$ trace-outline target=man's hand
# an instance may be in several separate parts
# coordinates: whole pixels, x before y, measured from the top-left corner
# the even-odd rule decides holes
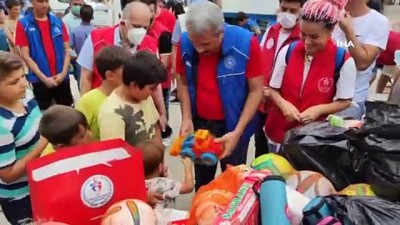
[[[269,87],[265,86],[264,85],[263,92],[264,99],[267,98],[269,98],[270,94]]]
[[[194,130],[193,124],[192,120],[188,119],[187,120],[183,120],[181,125],[180,132],[180,136],[186,135],[193,132]]]
[[[292,122],[293,121],[301,121],[300,114],[297,108],[291,103],[287,101],[284,101],[284,102],[280,108],[283,114],[287,120]]]
[[[241,134],[241,132],[235,130],[226,134],[220,138],[215,139],[215,141],[220,143],[224,145],[223,146],[224,151],[221,157],[222,158],[228,157],[228,156],[232,154],[233,150],[235,149],[238,142],[240,138]]]
[[[159,119],[159,123],[161,131],[164,132],[168,124],[168,122],[167,115],[163,114],[161,114]]]
[[[345,12],[344,14],[339,21],[339,27],[347,34],[351,31],[352,31],[353,28],[352,19],[353,21],[352,17],[349,12]]]
[[[318,106],[313,106],[302,112],[300,115],[301,122],[305,123],[306,124],[316,120],[320,115],[321,115],[320,110]]]

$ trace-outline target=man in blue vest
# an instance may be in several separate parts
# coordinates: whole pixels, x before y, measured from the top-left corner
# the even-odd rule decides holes
[[[221,170],[225,170],[227,164],[238,165],[246,163],[248,144],[250,138],[254,132],[256,119],[254,116],[262,97],[263,85],[261,58],[261,52],[257,38],[246,29],[225,24],[222,11],[218,5],[210,2],[201,2],[190,5],[186,16],[186,25],[188,32],[183,33],[177,48],[176,65],[176,72],[180,75],[178,80],[178,92],[182,110],[182,116],[181,135],[199,129],[206,129],[218,137],[217,141],[221,142],[224,147],[224,153],[221,160]],[[216,170],[216,166],[195,165],[196,190],[213,180]]]
[[[60,19],[49,12],[49,4],[48,0],[32,0],[33,10],[18,22],[16,32],[16,45],[20,47],[22,56],[29,69],[28,80],[32,85],[35,97],[41,110],[45,110],[50,107],[53,102],[64,105],[70,106],[74,103],[70,88],[69,77],[70,50],[69,45],[69,37],[66,27]]]

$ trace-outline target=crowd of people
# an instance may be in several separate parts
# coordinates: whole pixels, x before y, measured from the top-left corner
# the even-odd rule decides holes
[[[182,3],[176,1],[136,0],[125,2],[119,23],[112,27],[98,28],[92,26],[93,8],[81,0],[70,0],[70,10],[62,19],[49,12],[49,0],[32,0],[32,11],[20,18],[21,1],[17,0],[6,0],[8,19],[0,19],[7,40],[0,54],[0,204],[7,219],[12,224],[25,224],[33,220],[26,171],[26,163],[53,153],[65,147],[119,138],[143,151],[145,173],[149,202],[155,204],[159,217],[163,217],[163,209],[172,207],[172,200],[180,194],[197,190],[214,179],[217,167],[196,164],[184,158],[185,176],[183,183],[168,179],[168,167],[164,162],[163,132],[168,128],[170,99],[172,82],[176,80],[182,118],[179,134],[184,135],[199,129],[208,129],[225,148],[221,158],[221,169],[225,170],[228,165],[246,164],[250,138],[255,137],[256,156],[271,152],[279,153],[287,130],[318,120],[323,120],[330,114],[361,120],[363,115],[378,56],[383,67],[390,66],[395,72],[394,51],[400,47],[391,41],[400,39],[398,33],[392,32],[388,18],[368,7],[366,0],[280,0],[276,23],[268,27],[259,42],[260,28],[247,29],[225,23],[220,1],[193,0],[185,13]],[[80,99],[75,102],[71,93],[70,72],[79,82]],[[242,26],[248,23],[247,15],[243,13],[239,20]]]

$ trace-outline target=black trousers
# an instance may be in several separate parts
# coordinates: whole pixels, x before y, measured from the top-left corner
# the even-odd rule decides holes
[[[41,110],[45,110],[49,108],[53,103],[54,102],[61,105],[72,106],[73,104],[73,99],[70,87],[70,83],[69,79],[67,79],[57,86],[53,88],[49,88],[42,82],[33,83],[32,86],[34,95],[38,103],[38,105]]]
[[[33,218],[31,204],[30,198],[28,195],[27,197],[17,200],[4,199],[0,199],[0,204],[3,211],[4,215],[9,223],[12,225],[24,225],[33,222]]]

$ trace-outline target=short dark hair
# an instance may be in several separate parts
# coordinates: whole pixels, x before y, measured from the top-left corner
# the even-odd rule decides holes
[[[73,108],[68,106],[58,105],[54,105],[49,108],[43,115],[40,121],[39,126],[39,131],[42,136],[48,140],[51,144],[56,145],[64,145],[68,146],[73,138],[79,131],[80,124],[87,129],[88,127],[88,123],[86,118],[83,113]]]
[[[95,58],[95,64],[99,73],[104,81],[106,78],[106,71],[113,71],[124,66],[124,64],[127,59],[128,58],[132,56],[132,55],[129,50],[121,46],[110,45],[100,50],[97,54]]]
[[[8,77],[12,72],[18,70],[23,69],[23,62],[21,58],[15,54],[9,52],[1,51],[0,52],[0,80],[4,80],[3,79]]]
[[[247,14],[243,12],[238,12],[237,15],[237,21],[240,21],[241,22],[248,18]]]
[[[93,18],[94,11],[91,5],[88,5],[86,4],[82,6],[80,10],[80,16],[82,20],[82,22],[84,22],[89,23]]]
[[[145,176],[148,176],[153,174],[158,168],[161,163],[163,163],[164,159],[164,155],[165,147],[160,143],[156,143],[155,141],[151,140],[147,140],[136,145],[136,147],[142,151]]]
[[[156,55],[147,51],[142,50],[137,52],[127,60],[125,62],[123,72],[123,84],[128,87],[133,81],[142,90],[146,85],[157,84],[167,81],[167,71],[165,67],[157,57]]]
[[[299,3],[301,7],[302,6],[303,6],[307,0],[279,0],[279,3],[285,2],[292,3],[292,2],[295,3]]]
[[[22,8],[23,4],[23,1],[17,0],[6,0],[5,3],[6,7],[10,10],[12,7],[17,6],[21,6]]]

